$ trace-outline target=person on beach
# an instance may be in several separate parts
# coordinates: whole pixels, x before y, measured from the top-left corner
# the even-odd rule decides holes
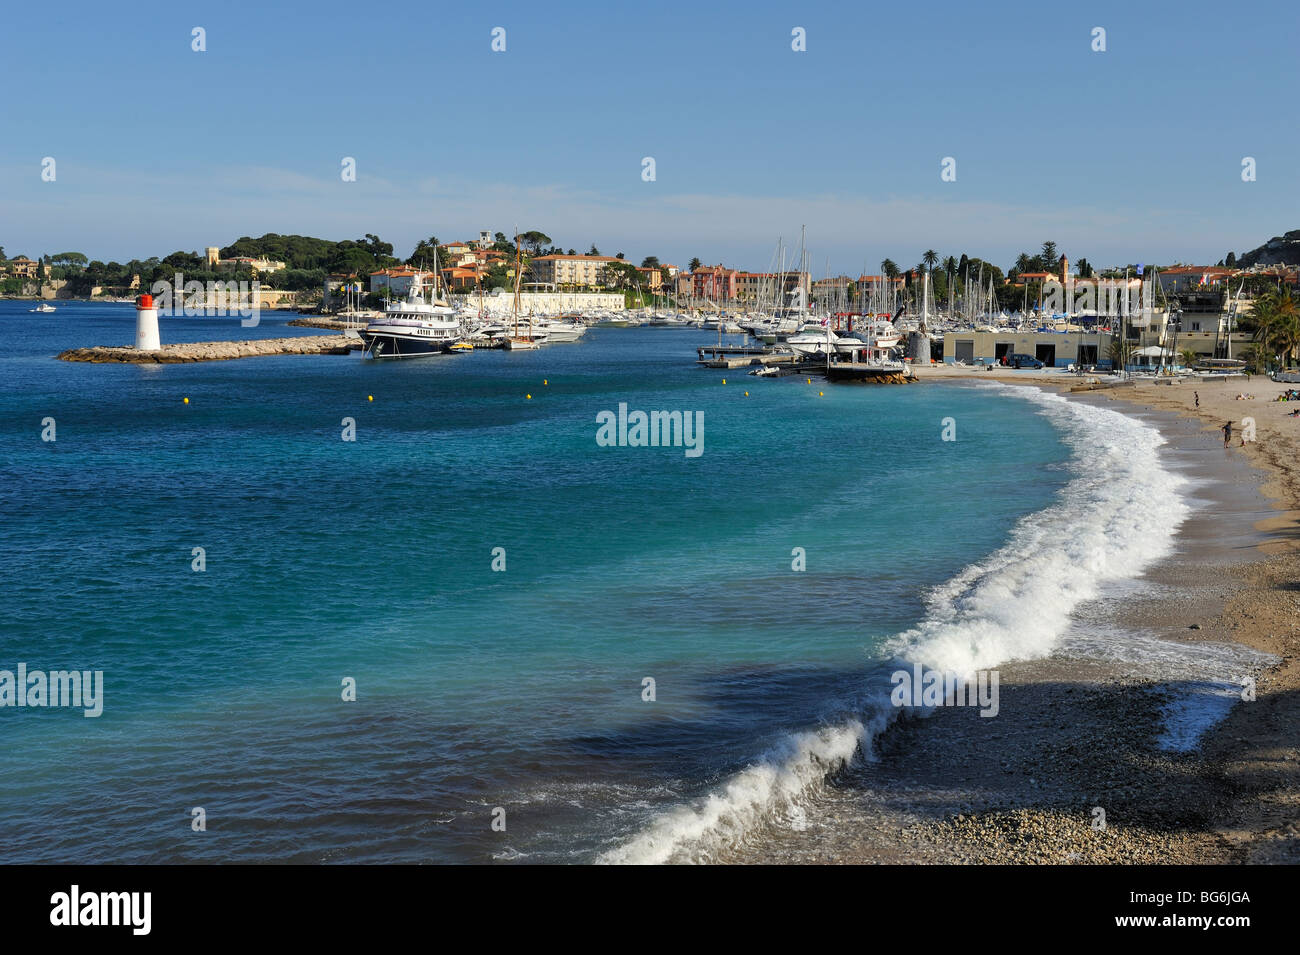
[[[1195,408],[1199,409],[1200,404],[1199,397],[1199,393],[1194,390],[1194,396]]]
[[[1224,434],[1224,447],[1229,448],[1232,436],[1232,424],[1230,420],[1223,426],[1222,430]]]

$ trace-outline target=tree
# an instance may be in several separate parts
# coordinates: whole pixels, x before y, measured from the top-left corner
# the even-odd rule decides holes
[[[1115,368],[1125,368],[1130,362],[1135,347],[1134,343],[1118,335],[1114,335],[1109,345],[1107,353]]]
[[[1094,274],[1094,270],[1090,263],[1084,258],[1080,258],[1077,264],[1080,278],[1092,278]]]
[[[1248,368],[1257,372],[1265,372],[1272,362],[1272,357],[1267,347],[1257,342],[1248,345],[1238,353],[1240,358],[1246,361]]]
[[[990,274],[996,284],[1000,284],[1005,280],[1001,269],[989,262],[976,258],[970,258],[968,263],[971,273],[986,284]]]
[[[701,261],[697,256],[690,259],[688,266],[688,270],[693,273],[699,270],[701,266]]]
[[[552,242],[551,238],[540,231],[530,230],[517,237],[521,240],[522,246],[534,255],[541,254],[542,248]]]
[[[202,258],[195,252],[176,251],[163,259],[163,264],[173,269],[194,272],[206,269],[206,259]],[[98,263],[100,269],[103,270],[103,263]]]
[[[1017,257],[1014,268],[1018,274],[1036,271],[1033,267],[1035,261],[1028,254],[1023,252]]]
[[[616,253],[616,258],[620,260],[622,260],[626,257],[624,253],[620,251],[620,252]]]
[[[1056,266],[1060,257],[1055,241],[1048,241],[1043,243],[1040,255],[1041,260],[1043,264],[1041,271],[1052,271]]]
[[[890,259],[887,258],[880,263],[881,273],[888,279],[894,279],[898,277],[900,273],[898,266]]]
[[[939,259],[938,253],[932,249],[923,252],[922,261],[926,268],[933,269]]]
[[[87,257],[83,254],[78,252],[64,252],[49,257],[48,261],[52,265],[61,265],[85,267],[88,261]]]
[[[432,266],[436,259],[437,248],[440,244],[436,236],[431,236],[427,239],[423,239],[418,242],[410,256],[405,261],[407,265],[425,265]]]
[[[1236,253],[1230,251],[1224,259],[1224,265],[1229,268],[1236,268],[1237,258]]]
[[[576,255],[575,249],[571,248],[569,249],[568,249],[566,254],[571,256]]]
[[[1194,349],[1188,348],[1180,349],[1179,357],[1185,367],[1189,367],[1197,361],[1198,356]]]
[[[616,290],[627,290],[635,288],[641,276],[637,269],[629,263],[619,261],[609,263],[601,269],[599,274],[601,283],[608,288]]]
[[[1289,287],[1278,287],[1265,292],[1256,299],[1249,314],[1243,321],[1243,327],[1253,328],[1253,341],[1261,347],[1261,356],[1269,365],[1276,357],[1284,366],[1289,363],[1294,353],[1300,346],[1300,307]]]
[[[592,243],[587,255],[592,256],[598,256],[601,254],[595,243]]]
[[[660,265],[659,259],[655,256],[648,256],[643,259],[641,266],[643,268],[658,268]]]
[[[384,242],[376,235],[367,233],[362,240],[358,240],[358,244],[366,248],[377,262],[392,258],[393,248],[392,244]]]

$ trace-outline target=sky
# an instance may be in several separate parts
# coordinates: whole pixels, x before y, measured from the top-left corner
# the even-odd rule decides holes
[[[376,233],[405,257],[420,238],[465,239],[486,231],[541,230],[562,247],[686,265],[692,257],[758,272],[773,266],[779,241],[795,255],[806,225],[809,268],[817,275],[875,272],[885,256],[909,267],[927,250],[986,258],[1005,269],[1050,238],[1065,254],[1102,266],[1140,262],[1211,264],[1300,226],[1300,126],[1296,121],[1300,4],[1269,1],[1245,5],[1151,2],[866,5],[842,3],[450,3],[370,7],[351,3],[11,3],[0,30],[0,244],[8,256],[76,251],[107,262],[189,251],[274,231],[341,239]],[[955,180],[941,179],[944,158],[955,159]],[[1242,179],[1244,158],[1254,159],[1255,181]],[[346,157],[355,159],[355,182],[341,175]],[[504,29],[505,50],[492,50],[495,29]]]

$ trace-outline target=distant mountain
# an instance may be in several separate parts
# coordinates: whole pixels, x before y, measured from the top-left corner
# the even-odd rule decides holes
[[[1254,265],[1265,265],[1284,264],[1293,265],[1300,264],[1300,230],[1292,230],[1279,237],[1273,237],[1261,246],[1242,255],[1237,262],[1239,267],[1248,268]]]

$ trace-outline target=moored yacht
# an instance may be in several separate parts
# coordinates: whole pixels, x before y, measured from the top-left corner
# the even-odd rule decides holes
[[[438,297],[436,282],[428,301],[425,297],[422,284],[423,273],[416,273],[406,300],[388,304],[382,316],[371,321],[359,333],[365,345],[365,354],[373,358],[415,357],[447,351],[464,337],[463,329],[453,307]]]
[[[580,322],[561,319],[544,318],[533,322],[534,333],[544,335],[547,343],[562,343],[575,342],[584,335],[588,327]]]

